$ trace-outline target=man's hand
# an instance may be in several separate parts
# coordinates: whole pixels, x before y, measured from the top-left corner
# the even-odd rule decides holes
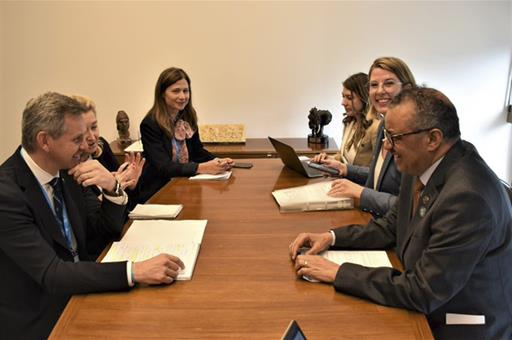
[[[336,197],[344,197],[353,198],[359,201],[364,187],[361,186],[346,179],[339,179],[333,181],[330,191],[328,193],[329,196]]]
[[[135,283],[142,283],[151,285],[164,284],[171,284],[176,278],[180,269],[184,269],[185,267],[182,261],[178,257],[167,254],[159,254],[159,255],[144,261],[133,263],[133,267],[132,269],[135,281]]]
[[[96,185],[109,192],[114,191],[116,186],[116,180],[113,174],[108,171],[101,163],[96,160],[91,159],[77,165],[68,171],[68,174],[74,177],[74,178],[80,185],[87,186]]]
[[[324,233],[303,233],[299,234],[295,240],[289,245],[289,249],[290,255],[292,260],[295,260],[299,251],[300,247],[307,247],[311,248],[306,252],[306,255],[312,255],[317,254],[322,251],[330,247],[333,240],[332,234],[329,232]]]
[[[320,256],[316,255],[298,255],[295,261],[295,269],[299,277],[306,276],[308,279],[312,279],[324,282],[332,283],[335,280],[337,272],[340,266]]]

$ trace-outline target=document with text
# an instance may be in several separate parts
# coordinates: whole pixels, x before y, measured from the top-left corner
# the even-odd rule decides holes
[[[176,256],[181,259],[185,266],[185,268],[180,271],[177,277],[177,280],[190,280],[192,276],[198,254],[201,245],[192,243],[180,244],[152,244],[132,243],[120,241],[121,242],[114,242],[102,262],[113,262],[130,260],[134,262],[143,261],[160,254],[164,253]]]
[[[137,262],[148,259],[162,253],[167,253],[178,257],[184,262],[185,268],[179,274],[177,280],[190,280],[192,276],[195,265],[206,226],[208,220],[182,220],[178,221],[160,220],[136,220],[132,224],[122,239],[118,242],[114,242],[102,262],[133,261]]]

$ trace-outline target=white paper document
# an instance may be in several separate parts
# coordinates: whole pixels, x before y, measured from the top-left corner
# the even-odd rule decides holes
[[[272,194],[279,205],[282,211],[302,211],[325,210],[348,209],[353,208],[353,201],[351,198],[337,197],[332,197],[327,195],[331,188],[332,181],[325,181],[297,187],[277,190],[273,191]]]
[[[134,262],[143,261],[162,253],[165,253],[176,256],[181,259],[185,266],[185,268],[180,271],[177,277],[177,280],[190,280],[192,276],[200,246],[201,245],[193,243],[183,244],[160,244],[158,245],[152,244],[132,243],[120,241],[121,242],[114,242],[102,262],[115,262],[128,260]]]
[[[143,152],[143,145],[141,141],[142,140],[138,140],[134,142],[126,148],[125,147],[124,152]]]
[[[340,265],[344,263],[352,263],[368,267],[392,267],[388,257],[386,251],[358,251],[347,250],[345,251],[325,251],[319,254],[321,256],[335,263]],[[305,276],[302,278],[311,282],[319,282],[318,280]],[[307,251],[302,249],[301,253],[305,253]]]
[[[320,254],[322,256],[327,259],[340,265],[346,262],[353,263],[368,267],[392,267],[388,257],[386,251],[382,251],[372,250],[370,251],[348,250],[346,251],[326,251]]]
[[[160,218],[163,219],[175,219],[181,211],[184,205],[178,204],[137,204],[135,208],[129,213],[129,218],[134,219],[156,219]]]
[[[192,243],[201,244],[204,232],[207,224],[207,220],[136,220],[132,224],[126,233],[123,237],[122,241],[132,243],[163,244],[169,244]]]
[[[211,174],[200,174],[190,177],[189,176],[189,180],[216,180],[218,181],[227,180],[231,177],[232,171],[227,171],[220,174],[213,175]]]

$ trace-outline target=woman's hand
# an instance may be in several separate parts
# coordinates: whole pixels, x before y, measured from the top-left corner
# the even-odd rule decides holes
[[[135,189],[141,174],[145,161],[146,160],[142,158],[141,153],[134,153],[132,152],[125,155],[125,161],[114,174],[114,175],[120,184],[123,190],[127,188],[131,190]]]
[[[234,163],[235,162],[231,159],[229,158],[225,158],[221,159],[217,158],[207,162],[201,163],[198,166],[197,173],[200,174],[218,174],[222,173],[231,169]]]

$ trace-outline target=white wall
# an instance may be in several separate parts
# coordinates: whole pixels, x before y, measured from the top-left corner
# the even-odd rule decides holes
[[[385,55],[398,56],[408,63],[418,80],[445,92],[458,108],[464,138],[476,144],[482,155],[499,176],[510,181],[512,177],[512,124],[507,123],[503,109],[512,49],[512,5],[510,1],[496,2],[384,2],[91,2],[0,2],[0,73],[0,108],[1,122],[0,159],[6,158],[19,143],[21,112],[28,99],[48,90],[90,95],[97,103],[102,134],[109,140],[116,138],[115,115],[120,108],[128,111],[132,121],[132,135],[137,137],[138,124],[151,105],[154,85],[161,70],[169,66],[181,66],[192,78],[193,98],[201,123],[245,123],[248,137],[281,137],[304,136],[308,133],[307,114],[312,106],[329,110],[336,115],[325,132],[339,140],[341,132],[340,88],[342,80],[354,72],[367,71],[374,58]]]

